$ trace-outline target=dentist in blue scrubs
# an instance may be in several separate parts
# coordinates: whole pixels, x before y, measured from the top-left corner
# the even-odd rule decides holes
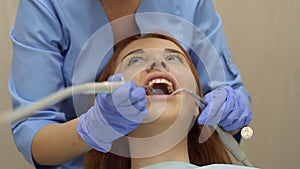
[[[197,67],[205,95],[204,99],[209,103],[198,120],[198,124],[217,124],[227,131],[234,132],[249,124],[252,118],[249,95],[244,86],[239,72],[230,55],[222,28],[221,18],[215,11],[212,0],[111,0],[20,0],[14,25],[11,30],[10,35],[13,45],[13,55],[9,83],[9,88],[14,108],[27,105],[64,88],[74,85],[72,80],[75,65],[78,57],[84,45],[95,32],[109,23],[115,20],[131,14],[147,12],[159,12],[174,15],[190,22],[203,32],[209,39],[213,45],[223,66],[221,71],[225,73],[226,79],[214,79],[217,85],[212,86],[207,75],[211,72],[206,72]],[[98,94],[94,101],[93,105],[78,118],[71,97],[40,111],[35,112],[35,114],[22,120],[12,123],[11,127],[15,143],[18,149],[29,163],[36,168],[67,169],[82,168],[83,155],[92,148],[107,153],[115,140],[125,135],[139,125],[147,114],[147,109],[144,89],[134,85],[132,81],[128,81],[111,94]],[[134,18],[129,18],[124,25],[112,25],[114,39],[119,39],[126,36],[126,32],[140,29]],[[131,114],[131,120],[122,116],[119,106],[134,106],[135,110]],[[122,99],[130,99],[132,105],[119,105],[111,100],[115,97]],[[222,111],[219,121],[209,117]],[[121,80],[121,76],[112,76],[109,81]],[[100,65],[97,75],[101,73],[104,65]],[[170,22],[173,26],[177,27],[176,23]],[[122,93],[129,93],[124,97]],[[185,32],[184,28],[178,31]],[[190,51],[191,56],[196,54]],[[195,60],[195,65],[200,64]],[[92,82],[96,79],[88,79]],[[154,25],[159,28],[160,24]]]

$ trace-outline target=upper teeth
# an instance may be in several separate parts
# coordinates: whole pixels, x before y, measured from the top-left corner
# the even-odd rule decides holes
[[[150,81],[149,80],[148,86],[153,86],[153,84],[156,84],[161,83],[159,84],[163,83],[167,85],[168,87],[167,88],[169,92],[170,93],[174,91],[173,86],[173,84],[169,81],[165,79],[161,78],[157,78],[159,79],[154,79]]]

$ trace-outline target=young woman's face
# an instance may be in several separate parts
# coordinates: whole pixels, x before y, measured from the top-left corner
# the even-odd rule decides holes
[[[194,100],[185,93],[181,93],[174,95],[169,95],[174,91],[180,88],[184,88],[197,93],[197,87],[195,79],[187,62],[187,57],[181,49],[176,44],[169,40],[154,38],[146,38],[134,41],[122,50],[117,60],[118,67],[114,73],[122,73],[126,80],[132,80],[139,86],[151,86],[145,90],[147,95],[148,116],[144,121],[142,125],[136,129],[130,134],[139,137],[147,137],[159,134],[173,125],[182,125],[182,129],[186,130],[190,125],[193,118],[198,112]]]

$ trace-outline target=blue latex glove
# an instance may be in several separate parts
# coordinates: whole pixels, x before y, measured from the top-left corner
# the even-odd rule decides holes
[[[98,94],[95,100],[94,106],[91,107],[88,112],[80,116],[78,124],[77,132],[88,145],[93,148],[97,150],[102,152],[106,152],[110,150],[112,142],[121,137],[127,134],[138,126],[139,126],[142,120],[146,117],[147,113],[147,108],[145,96],[146,94],[144,88],[135,86],[134,82],[130,81],[124,84],[116,89],[116,90],[109,94]],[[118,74],[119,75],[114,75],[109,78],[108,81],[118,81],[122,79],[122,75]]]
[[[243,127],[248,125],[252,119],[252,113],[250,107],[243,100],[239,95],[239,94],[234,91],[234,89],[229,86],[223,86],[216,89],[205,95],[204,99],[208,104],[204,109],[198,119],[198,124],[209,125],[218,125],[224,129],[225,131],[229,131],[241,129]]]

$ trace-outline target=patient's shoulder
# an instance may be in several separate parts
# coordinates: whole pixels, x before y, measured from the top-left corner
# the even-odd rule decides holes
[[[162,162],[151,165],[141,168],[142,169],[257,169],[259,168],[248,167],[236,165],[228,164],[214,164],[200,167],[189,163],[176,161],[169,161],[165,162]]]

